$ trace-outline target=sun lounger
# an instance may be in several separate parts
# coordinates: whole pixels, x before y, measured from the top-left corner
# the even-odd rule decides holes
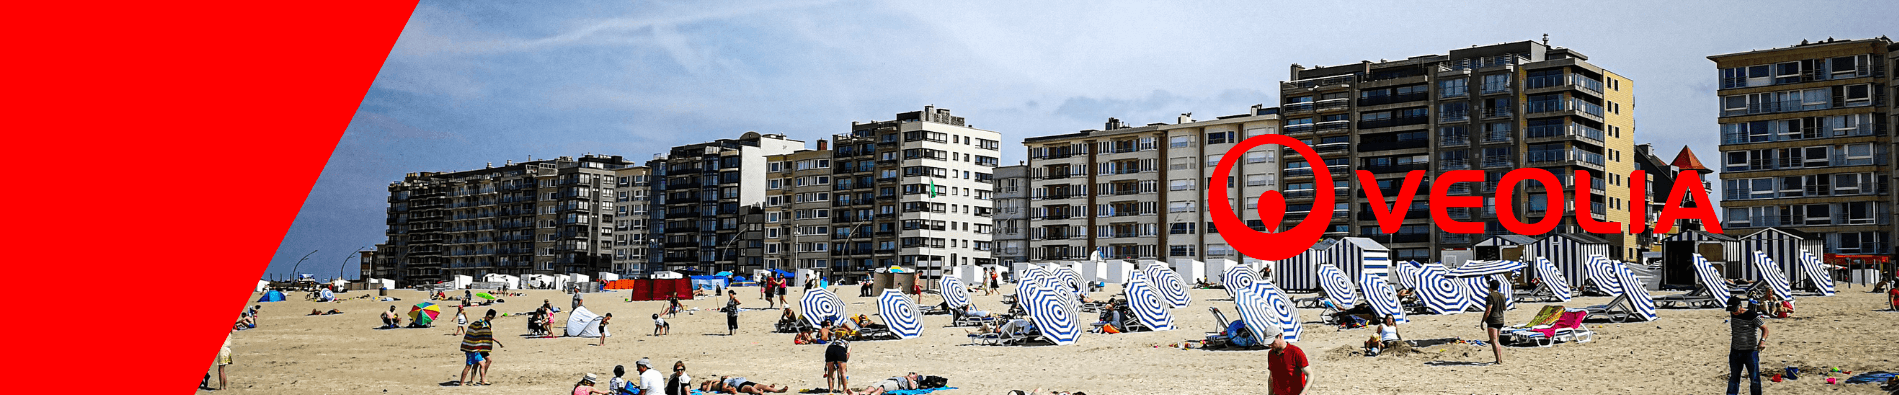
[[[1317,308],[1321,307],[1324,296],[1316,296],[1312,297],[1292,299],[1295,307],[1302,308]]]
[[[1709,262],[1699,254],[1693,254],[1692,262],[1698,287],[1688,293],[1676,295],[1671,295],[1655,298],[1657,305],[1662,307],[1683,308],[1726,308],[1726,298],[1737,291],[1728,286],[1725,278],[1715,271]]]
[[[1564,306],[1558,305],[1549,305],[1543,307],[1531,320],[1522,325],[1506,327],[1502,330],[1507,332],[1517,330],[1547,327],[1557,321],[1566,310]]]
[[[1533,345],[1539,347],[1549,347],[1558,342],[1568,342],[1585,343],[1593,340],[1593,331],[1589,330],[1584,322],[1590,312],[1580,309],[1566,309],[1552,324],[1519,329],[1503,331],[1501,337],[1507,341],[1519,344]]]

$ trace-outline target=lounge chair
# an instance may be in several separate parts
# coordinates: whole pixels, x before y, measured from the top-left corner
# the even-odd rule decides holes
[[[1292,301],[1297,308],[1320,308],[1325,297],[1323,296],[1312,296],[1314,297],[1292,299]]]
[[[1658,306],[1662,307],[1685,308],[1724,308],[1726,304],[1726,298],[1738,291],[1728,286],[1724,277],[1713,269],[1712,265],[1699,254],[1694,254],[1692,263],[1698,287],[1688,293],[1658,297],[1654,299]]]
[[[1000,327],[996,333],[974,334],[969,335],[973,344],[985,345],[1013,345],[1032,340],[1040,336],[1039,331],[1035,330],[1033,324],[1025,319],[1012,320]]]
[[[1505,332],[1517,330],[1547,327],[1552,324],[1561,317],[1562,313],[1566,310],[1564,306],[1558,305],[1546,305],[1531,320],[1522,325],[1516,326],[1511,326],[1503,328]]]
[[[1589,330],[1584,322],[1590,312],[1580,309],[1566,309],[1556,321],[1549,325],[1506,331],[1502,333],[1502,338],[1520,344],[1527,344],[1539,347],[1549,347],[1558,342],[1566,342],[1585,343],[1593,340],[1593,331]]]

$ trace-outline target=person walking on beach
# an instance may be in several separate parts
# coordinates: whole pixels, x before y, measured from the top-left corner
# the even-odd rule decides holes
[[[456,330],[452,335],[462,335],[466,329],[468,322],[467,318],[464,313],[464,306],[458,306],[455,320],[457,325]]]
[[[849,394],[848,375],[847,366],[848,368],[849,351],[848,342],[842,339],[830,339],[825,352],[825,364],[824,368],[827,385],[827,393],[843,391]],[[825,321],[825,332],[820,337],[829,336],[830,322]]]
[[[739,306],[741,303],[736,298],[736,290],[728,290],[728,303],[723,309],[727,313],[728,331],[728,336],[735,335],[738,328]]]
[[[471,373],[480,380],[476,385],[490,385],[485,378],[492,361],[489,354],[495,346],[506,347],[493,337],[491,320],[497,315],[495,310],[489,308],[483,319],[470,323],[461,344],[461,349],[465,354],[465,366],[457,385],[466,385]]]
[[[572,310],[576,310],[580,308],[583,302],[582,297],[577,288],[576,287],[572,300]]]
[[[789,306],[786,296],[788,292],[789,283],[792,279],[781,276],[778,279],[776,290],[778,299],[778,304],[781,305]]]
[[[1726,393],[1730,395],[1738,394],[1741,371],[1745,368],[1748,372],[1750,394],[1757,395],[1762,393],[1759,365],[1759,353],[1764,347],[1769,332],[1759,306],[1753,305],[1746,299],[1738,297],[1731,297],[1728,306],[1729,321],[1731,328],[1731,346],[1729,360],[1730,373],[1728,377]]]
[[[222,345],[217,355],[215,362],[217,372],[218,386],[214,390],[223,390],[227,384],[225,370],[227,366],[232,364],[231,333],[227,331],[227,336]],[[208,377],[206,385],[201,386],[209,389],[213,389],[208,387]]]
[[[1268,385],[1274,395],[1296,395],[1301,394],[1312,384],[1313,374],[1305,354],[1302,349],[1285,341],[1283,331],[1272,328],[1268,329],[1275,334],[1270,345],[1268,366],[1269,370]]]
[[[1499,340],[1501,328],[1505,327],[1504,320],[1504,311],[1506,307],[1506,300],[1504,295],[1500,293],[1501,283],[1492,278],[1488,283],[1490,291],[1486,298],[1485,310],[1483,316],[1483,325],[1486,329],[1487,337],[1495,357],[1495,364],[1503,364],[1501,346]]]

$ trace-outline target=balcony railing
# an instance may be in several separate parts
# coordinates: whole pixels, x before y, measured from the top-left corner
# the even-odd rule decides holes
[[[1526,113],[1536,113],[1562,111],[1578,111],[1598,117],[1603,116],[1603,111],[1601,106],[1577,99],[1572,98],[1567,100],[1556,100],[1534,101],[1527,104]]]
[[[1424,124],[1429,122],[1429,116],[1414,116],[1412,117],[1406,117],[1370,120],[1361,120],[1358,124],[1358,129],[1368,129],[1390,127]]]
[[[1286,87],[1292,87],[1308,89],[1313,89],[1321,87],[1327,87],[1336,85],[1353,83],[1356,79],[1356,75],[1344,75],[1340,76],[1327,77],[1290,81],[1283,83]]]
[[[1390,104],[1426,100],[1428,97],[1428,92],[1418,92],[1414,93],[1392,95],[1376,96],[1365,98],[1358,99],[1358,106],[1366,106]]]
[[[1600,142],[1604,142],[1604,131],[1579,124],[1570,123],[1562,125],[1552,125],[1530,126],[1527,131],[1527,138],[1532,139],[1574,137]]]

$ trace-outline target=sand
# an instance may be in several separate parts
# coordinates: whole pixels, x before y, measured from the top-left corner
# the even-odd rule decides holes
[[[585,338],[525,339],[525,317],[497,318],[497,337],[507,346],[497,351],[487,387],[447,387],[462,370],[451,307],[435,329],[376,330],[379,313],[396,303],[402,311],[427,297],[416,291],[391,291],[401,302],[354,300],[332,303],[291,302],[265,303],[257,328],[233,334],[234,365],[227,368],[231,393],[287,394],[358,393],[566,394],[585,372],[609,378],[614,365],[626,365],[631,378],[634,362],[646,356],[662,367],[684,360],[695,379],[739,374],[757,382],[789,385],[794,391],[824,386],[821,367],[823,346],[791,345],[793,335],[770,333],[779,311],[750,309],[742,314],[739,335],[727,337],[723,314],[713,312],[724,300],[703,298],[685,303],[702,311],[672,319],[672,335],[653,338],[651,318],[665,302],[625,302],[621,293],[586,294],[586,306],[597,313],[614,313],[613,335],[604,348]],[[1505,348],[1506,365],[1489,366],[1489,349],[1454,343],[1421,348],[1419,353],[1368,358],[1357,355],[1358,345],[1373,333],[1366,329],[1339,330],[1315,323],[1317,311],[1306,309],[1303,347],[1317,372],[1311,393],[1422,394],[1447,393],[1717,393],[1724,391],[1729,330],[1721,310],[1661,310],[1659,321],[1642,323],[1592,323],[1595,341],[1544,348]],[[963,328],[950,328],[948,315],[926,315],[924,336],[913,340],[854,342],[850,373],[856,387],[908,372],[947,377],[956,389],[945,394],[1001,394],[1008,390],[1041,388],[1102,394],[1263,393],[1265,384],[1263,351],[1183,350],[1165,347],[1216,330],[1208,306],[1217,307],[1236,320],[1232,302],[1221,290],[1192,290],[1193,304],[1173,311],[1179,330],[1112,335],[1084,334],[1073,346],[970,346]],[[1788,365],[1809,367],[1801,380],[1764,384],[1772,393],[1881,393],[1874,385],[1827,386],[1817,367],[1839,367],[1855,372],[1899,369],[1899,313],[1880,311],[1886,297],[1857,287],[1830,297],[1801,297],[1796,318],[1769,320],[1770,346],[1761,354],[1763,368],[1771,372]],[[1448,316],[1418,315],[1401,330],[1408,340],[1482,339],[1475,312]],[[571,296],[552,291],[532,291],[493,307],[504,313],[525,313],[547,299],[566,310]],[[856,286],[835,288],[851,313],[874,314],[874,298],[858,298]],[[1512,324],[1528,321],[1543,304],[1523,303],[1506,314]],[[745,308],[765,308],[754,289],[739,289]],[[999,310],[1001,295],[976,294],[976,306]],[[1573,307],[1606,303],[1609,298],[1580,298],[1564,304]],[[305,316],[311,309],[346,311],[340,316]],[[795,306],[799,289],[788,296]],[[941,301],[930,294],[925,303]]]

